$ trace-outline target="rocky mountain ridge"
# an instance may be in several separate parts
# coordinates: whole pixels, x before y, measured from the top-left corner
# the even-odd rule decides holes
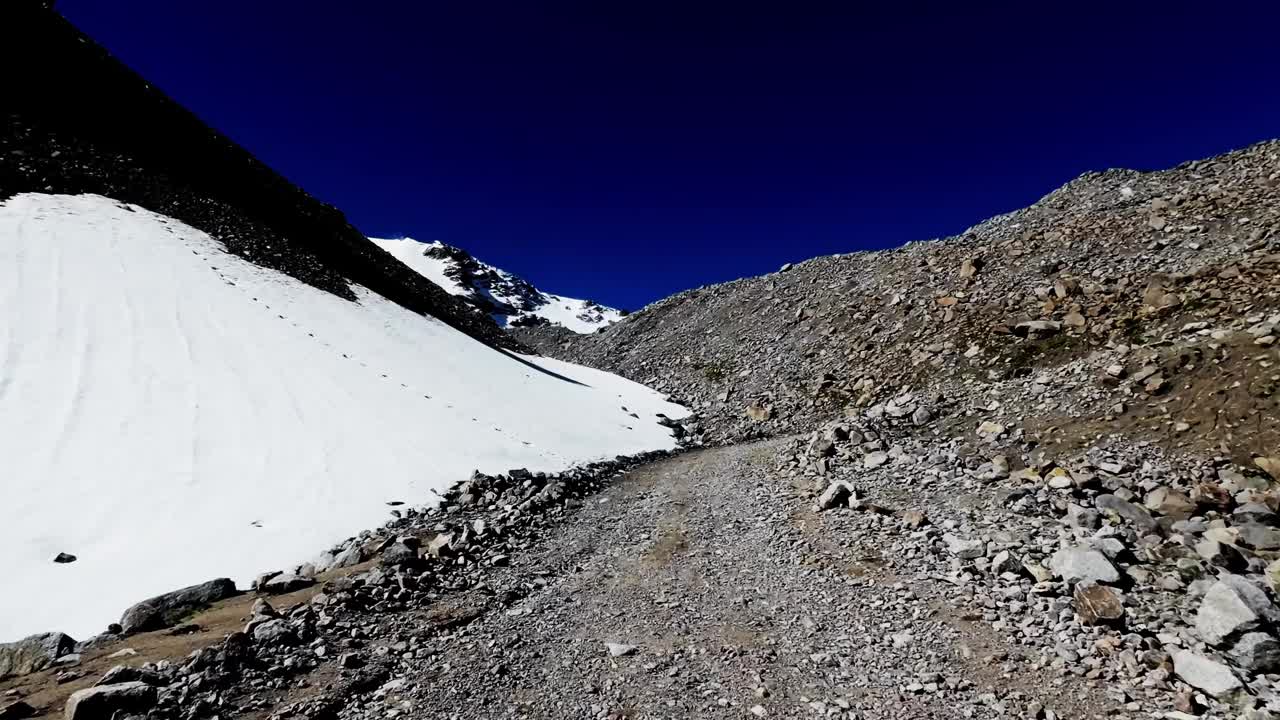
[[[564,297],[542,291],[526,280],[512,273],[482,262],[463,249],[437,241],[423,243],[410,238],[388,239],[372,238],[372,242],[450,293],[465,300],[478,313],[488,316],[503,327],[557,326],[576,333],[589,333],[614,322],[624,316],[624,312],[590,301]]]
[[[46,2],[13,2],[0,5],[0,23],[9,30],[8,41],[0,45],[0,57],[8,66],[25,68],[9,79],[0,124],[0,199],[24,192],[104,195],[173,217],[210,234],[233,253],[349,300],[356,298],[351,285],[360,284],[415,312],[431,315],[484,342],[514,349],[519,345],[487,317],[411,271],[372,244],[333,207],[315,199],[165,95],[64,19]]]

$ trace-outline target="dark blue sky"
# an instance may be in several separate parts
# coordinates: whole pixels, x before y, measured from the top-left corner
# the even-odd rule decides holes
[[[457,244],[554,292],[634,308],[681,289],[776,269],[786,261],[951,234],[994,214],[1024,206],[1083,171],[1111,167],[1159,168],[1280,135],[1276,3],[945,3],[667,2],[421,1],[361,3],[289,0],[58,0],[59,11],[160,87],[313,194],[339,207],[368,235],[407,235]]]

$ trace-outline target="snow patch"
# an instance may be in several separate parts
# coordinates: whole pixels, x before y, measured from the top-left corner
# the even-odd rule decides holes
[[[490,348],[430,317],[423,317],[357,286],[358,302],[349,302],[232,255],[208,235],[169,218],[98,196],[21,195],[0,203],[0,523],[1,570],[8,592],[0,593],[0,642],[55,628],[81,638],[104,630],[127,606],[153,595],[224,575],[244,586],[258,572],[294,566],[337,542],[388,520],[388,500],[422,504],[475,469],[494,474],[517,466],[550,472],[595,459],[676,446],[669,430],[655,423],[656,412],[679,419],[688,413],[647,388],[614,375],[544,358],[519,356]],[[74,564],[53,563],[59,551],[78,556]]]

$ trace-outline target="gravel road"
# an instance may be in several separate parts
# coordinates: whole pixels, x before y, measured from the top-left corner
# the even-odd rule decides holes
[[[493,571],[485,586],[450,595],[426,610],[383,617],[357,634],[370,638],[371,656],[392,665],[392,680],[376,692],[348,699],[342,717],[503,718],[635,718],[828,717],[879,718],[1051,717],[1057,707],[1062,718],[1091,715],[1101,691],[1084,687],[1084,679],[1001,671],[1010,650],[982,624],[944,601],[946,587],[926,573],[897,577],[882,557],[883,536],[869,532],[864,543],[849,527],[850,513],[818,513],[773,471],[781,440],[694,452],[638,468],[590,499],[574,516]],[[297,703],[311,688],[294,694]]]

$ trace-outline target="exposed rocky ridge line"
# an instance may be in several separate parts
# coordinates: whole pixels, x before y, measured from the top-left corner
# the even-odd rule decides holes
[[[815,258],[775,273],[692,290],[664,299],[591,336],[573,336],[547,328],[517,328],[511,332],[551,356],[606,369],[681,396],[702,415],[711,441],[722,442],[808,430],[850,406],[866,408],[908,392],[919,398],[953,395],[955,387],[1018,380],[1102,353],[1164,364],[1177,347],[1195,341],[1215,359],[1210,363],[1182,362],[1203,376],[1220,355],[1267,351],[1270,334],[1246,335],[1241,330],[1265,330],[1267,318],[1280,309],[1275,271],[1280,231],[1280,142],[1271,141],[1209,159],[1151,173],[1120,170],[1085,174],[1028,208],[988,220],[955,237],[883,251]],[[1074,417],[1121,418],[1126,426],[1142,423],[1133,409],[1114,414],[1096,403],[1110,394],[1081,386],[1069,394],[1083,402]],[[1263,413],[1254,451],[1276,437],[1275,423]],[[1164,373],[1166,402],[1189,402],[1169,373]],[[1274,392],[1264,392],[1244,414],[1274,407]],[[1228,353],[1223,337],[1209,337],[1218,330],[1246,344]],[[1245,386],[1266,381],[1249,374]],[[1210,446],[1225,440],[1215,435],[1204,440]]]
[[[410,238],[388,239],[371,238],[372,242],[386,250],[410,267],[471,305],[476,312],[490,317],[503,327],[559,326],[578,333],[593,332],[625,315],[622,311],[602,306],[592,301],[565,297],[542,291],[526,280],[510,272],[482,262],[463,249],[437,241],[421,242]]]
[[[240,256],[347,299],[354,299],[349,283],[358,283],[416,312],[429,314],[484,342],[517,349],[520,345],[468,306],[406,268],[371,243],[333,207],[317,201],[139,77],[43,3],[7,2],[0,6],[0,19],[8,38],[0,46],[0,60],[15,70],[7,80],[0,132],[0,199],[24,192],[100,194],[171,216],[210,234]]]

